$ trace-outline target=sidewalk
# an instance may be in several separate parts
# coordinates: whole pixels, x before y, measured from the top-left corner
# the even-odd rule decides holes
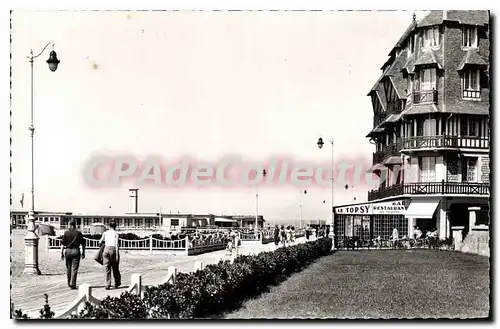
[[[123,286],[117,289],[105,290],[104,281],[104,269],[93,260],[94,251],[88,251],[87,258],[81,261],[77,284],[88,283],[93,286],[92,295],[101,300],[107,296],[116,297],[127,290],[131,276],[134,272],[142,274],[142,285],[155,285],[163,283],[168,273],[168,267],[173,266],[177,267],[178,272],[192,272],[196,261],[202,261],[203,265],[214,264],[217,258],[228,259],[225,250],[202,254],[195,256],[173,256],[164,254],[148,255],[143,255],[131,252],[122,252],[121,269]],[[50,307],[57,317],[78,295],[78,290],[71,290],[67,287],[64,263],[60,258],[60,252],[48,252],[40,251],[40,268],[42,272],[41,276],[12,275],[11,280],[12,285],[11,294],[15,309],[21,309],[31,317],[38,317],[38,311],[44,306],[44,293],[48,294]],[[271,251],[276,249],[273,243],[263,245],[255,243],[243,244],[238,251],[240,255],[256,254],[263,251]],[[303,243],[306,239],[300,238],[295,243]]]

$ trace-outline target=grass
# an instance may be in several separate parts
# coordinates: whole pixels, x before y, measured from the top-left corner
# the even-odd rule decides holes
[[[272,288],[269,292],[245,303],[242,308],[226,316],[227,319],[248,318],[334,318],[341,319],[364,318],[471,318],[489,317],[489,259],[482,256],[444,251],[420,250],[409,251],[397,250],[382,251],[343,251],[320,259],[301,272],[295,274],[280,285]]]

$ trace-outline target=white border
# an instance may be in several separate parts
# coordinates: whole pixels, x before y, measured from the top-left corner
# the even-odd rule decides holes
[[[0,155],[4,161],[0,161],[0,186],[2,190],[0,201],[1,217],[5,226],[1,232],[4,236],[2,240],[5,251],[2,255],[2,262],[6,265],[3,271],[4,278],[2,286],[2,310],[10,309],[9,302],[10,294],[7,287],[7,281],[11,281],[7,274],[7,265],[10,269],[9,254],[10,247],[7,226],[10,221],[9,211],[10,207],[7,195],[9,195],[9,175],[7,159],[9,148],[9,132],[7,124],[10,120],[9,113],[10,106],[9,97],[9,69],[10,65],[9,52],[9,25],[10,19],[8,9],[42,9],[46,10],[77,9],[126,9],[130,10],[145,9],[171,9],[184,10],[195,9],[199,10],[224,9],[294,9],[298,10],[317,9],[329,10],[336,9],[355,9],[362,10],[375,9],[379,10],[396,8],[410,10],[444,9],[436,7],[436,1],[421,0],[408,2],[396,1],[376,1],[362,0],[345,2],[339,1],[334,2],[314,0],[301,1],[293,0],[272,1],[268,0],[240,1],[201,1],[188,0],[180,1],[133,1],[127,0],[105,1],[101,0],[73,1],[49,1],[39,2],[22,0],[22,1],[2,1],[0,14],[2,47],[1,57],[2,61],[1,69],[2,85],[0,99],[3,104],[0,114]],[[490,9],[495,14],[493,6],[497,6],[498,2],[486,1],[469,1],[458,0],[446,3],[448,8],[468,10],[475,9]],[[8,327],[16,324],[8,318],[4,311],[3,322],[8,321]],[[332,324],[323,322],[319,325],[328,326],[334,325],[337,327],[346,325],[339,323]],[[451,325],[456,326],[462,324],[455,322],[451,323],[438,323],[430,325]],[[275,326],[278,324],[248,323],[268,327]],[[365,327],[372,324],[355,322],[356,327]],[[399,325],[401,323],[379,323],[384,326]],[[497,238],[500,225],[496,224],[494,233]],[[118,327],[117,323],[110,323],[105,326]],[[494,172],[500,173],[497,161]],[[498,39],[495,34],[494,43],[498,48]],[[211,324],[199,323],[204,326],[209,325],[219,325],[219,322]],[[498,126],[497,121],[500,116],[497,113],[494,125]],[[170,323],[169,327],[175,327],[179,324]],[[462,325],[475,325],[477,324],[468,322]],[[101,326],[102,322],[91,325],[94,326]],[[430,323],[417,325],[428,327]],[[495,144],[499,142],[497,133]],[[232,326],[241,324],[232,322]],[[165,326],[165,323],[157,323],[161,326]],[[288,321],[284,326],[291,326]],[[306,323],[296,323],[301,326]],[[156,325],[156,322],[147,325]],[[87,322],[84,326],[90,326]]]

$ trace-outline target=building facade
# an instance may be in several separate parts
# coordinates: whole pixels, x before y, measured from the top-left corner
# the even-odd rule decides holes
[[[206,215],[186,214],[140,213],[128,213],[121,215],[77,214],[69,212],[35,212],[35,221],[52,226],[56,229],[66,229],[71,220],[76,221],[78,227],[83,230],[89,229],[95,224],[103,224],[108,227],[111,222],[116,222],[119,229],[124,230],[158,229],[170,233],[177,233],[187,228],[206,228],[251,227],[255,226],[255,216],[245,215],[226,215],[218,216],[210,214]],[[25,229],[28,211],[11,211],[11,226]],[[264,226],[265,219],[261,214],[258,218],[258,222],[260,229]]]
[[[418,22],[414,17],[410,25],[390,52],[388,61],[381,66],[382,74],[368,94],[372,101],[373,113],[373,128],[367,136],[375,147],[371,172],[380,178],[380,186],[368,193],[368,204],[334,207],[337,242],[348,236],[388,239],[396,226],[401,236],[412,237],[415,225],[424,231],[437,229],[441,239],[451,237],[451,226],[464,226],[468,230],[468,207],[480,207],[478,221],[488,222],[490,186],[490,160],[489,156],[490,140],[490,37],[489,11],[433,11]]]

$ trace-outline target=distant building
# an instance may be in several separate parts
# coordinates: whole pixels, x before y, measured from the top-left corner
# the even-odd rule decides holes
[[[35,218],[38,222],[52,225],[57,229],[65,229],[71,220],[75,220],[79,228],[83,230],[91,228],[93,224],[103,224],[108,227],[111,222],[115,222],[120,229],[126,229],[130,230],[137,229],[160,229],[170,233],[181,232],[182,229],[190,228],[227,227],[251,227],[255,226],[255,216],[247,215],[225,215],[219,216],[211,214],[206,215],[186,214],[142,213],[128,213],[120,215],[79,214],[68,212],[46,212],[40,211],[35,213]],[[26,227],[26,218],[29,211],[11,211],[11,224],[15,227]],[[258,221],[259,227],[262,228],[265,221],[263,216],[259,216]]]

